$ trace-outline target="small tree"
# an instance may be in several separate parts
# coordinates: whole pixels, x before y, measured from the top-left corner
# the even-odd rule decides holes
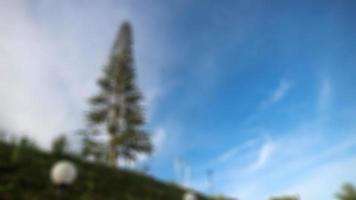
[[[54,139],[52,143],[51,150],[53,154],[58,155],[63,155],[66,151],[67,147],[68,149],[68,144],[66,136],[64,134],[62,135],[61,135]]]
[[[135,83],[135,71],[133,66],[132,45],[132,33],[130,24],[125,21],[122,25],[113,47],[109,63],[104,69],[104,76],[97,81],[101,91],[90,99],[91,109],[87,116],[89,123],[94,126],[104,126],[109,137],[108,146],[109,146],[108,155],[109,162],[112,166],[116,166],[119,157],[133,161],[137,159],[137,154],[150,153],[152,149],[151,143],[147,134],[142,129],[144,122],[143,110],[140,104],[142,97]]]
[[[350,183],[346,183],[343,187],[341,192],[337,194],[336,195],[337,199],[342,200],[356,200],[356,188]]]

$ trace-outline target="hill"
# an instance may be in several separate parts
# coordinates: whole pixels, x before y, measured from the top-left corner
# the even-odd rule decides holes
[[[181,200],[185,191],[181,188],[173,184],[164,183],[153,178],[136,172],[120,169],[114,169],[103,165],[99,165],[81,161],[80,159],[70,155],[62,156],[56,156],[46,152],[33,148],[28,148],[11,145],[0,141],[0,198],[5,200],[20,199],[33,200],[31,199],[42,200],[55,199],[56,195],[56,189],[49,179],[49,175],[51,167],[55,162],[61,159],[68,159],[75,163],[78,169],[78,176],[74,184],[67,189],[64,199],[87,200]],[[207,200],[208,198],[202,195],[198,195],[198,200]]]

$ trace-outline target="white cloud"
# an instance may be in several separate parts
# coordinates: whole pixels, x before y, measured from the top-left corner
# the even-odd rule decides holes
[[[0,47],[1,54],[0,67],[1,71],[0,76],[1,81],[0,85],[1,91],[0,97],[1,101],[0,108],[1,128],[22,132],[30,132],[41,145],[47,146],[53,134],[59,133],[59,131],[66,130],[67,126],[62,126],[67,123],[68,116],[64,109],[66,102],[61,92],[57,92],[53,87],[57,74],[52,75],[51,62],[53,58],[53,51],[46,37],[29,17],[24,5],[22,1],[5,1],[0,8],[0,29],[2,30],[0,34]]]
[[[283,192],[281,190],[280,194],[299,194],[302,200],[318,200],[320,199],[329,200],[335,199],[335,193],[340,191],[342,185],[346,182],[351,182],[356,185],[356,176],[354,172],[356,164],[356,157],[343,159],[335,162],[330,162],[324,165],[318,167],[311,171],[307,172],[302,181],[297,182],[292,186]]]
[[[108,1],[93,2],[82,8],[79,4],[69,1],[37,1],[30,6],[26,0],[6,0],[0,2],[0,71],[0,91],[0,100],[0,127],[16,132],[23,132],[31,136],[43,147],[48,147],[53,137],[61,132],[66,132],[81,128],[85,125],[83,114],[88,108],[85,100],[96,91],[95,81],[101,74],[102,66],[106,63],[113,38],[116,33],[118,24],[124,19],[128,19],[133,22],[135,37],[135,55],[137,67],[138,83],[146,97],[145,105],[150,121],[157,97],[162,94],[167,84],[161,84],[162,79],[161,72],[170,58],[167,54],[173,55],[168,48],[161,43],[157,42],[157,38],[164,39],[164,31],[158,28],[154,20],[158,16],[148,17],[143,17],[137,14],[141,4],[128,4],[120,1],[118,5]],[[50,12],[55,8],[56,14]],[[155,46],[155,52],[150,48]]]
[[[269,95],[269,97],[260,104],[260,108],[264,109],[274,104],[279,102],[284,98],[286,97],[292,86],[293,85],[291,81],[284,79],[282,79],[279,83],[278,87]]]
[[[166,137],[166,133],[165,129],[164,129],[160,127],[160,128],[157,129],[154,133],[152,137],[152,142],[154,147],[154,151],[157,152],[161,151],[163,148],[165,143]]]
[[[276,89],[271,97],[271,101],[274,103],[278,102],[279,101],[283,98],[285,97],[291,86],[291,83],[289,81],[283,80],[280,83],[280,84],[277,89]]]
[[[317,102],[319,113],[320,111],[320,115],[324,115],[327,114],[328,110],[329,110],[332,103],[333,97],[333,86],[332,82],[327,73],[321,73],[320,76],[318,91],[318,96],[317,98],[318,102]]]
[[[224,163],[229,161],[240,154],[240,155],[245,151],[249,150],[252,147],[257,144],[258,140],[256,139],[251,139],[241,145],[234,147],[226,151],[217,158],[216,161],[218,163]]]
[[[220,162],[226,162],[235,156],[240,152],[242,148],[240,147],[235,147],[233,148],[228,150],[218,157],[217,161]]]
[[[356,145],[356,137],[352,136],[330,140],[330,135],[311,134],[318,128],[310,125],[302,124],[299,128],[290,132],[279,136],[265,142],[258,151],[257,157],[252,164],[247,165],[245,160],[230,160],[220,166],[217,166],[214,171],[219,172],[215,174],[215,185],[218,191],[237,197],[242,200],[250,199],[254,200],[265,199],[272,196],[287,194],[301,194],[303,199],[311,199],[318,200],[337,191],[340,184],[349,181],[356,182],[356,177],[350,175],[353,171],[354,161],[349,163],[349,159],[355,159],[355,156],[345,157],[348,151],[355,149]],[[256,149],[252,148],[239,153],[239,155],[248,154],[255,154]],[[330,178],[323,179],[321,174],[332,174]],[[329,187],[333,189],[327,193],[322,191]],[[199,181],[195,180],[194,183],[202,185],[203,180]],[[319,182],[324,182],[320,185],[313,186]],[[332,195],[325,199],[332,199]],[[339,167],[330,167],[332,164]],[[320,177],[315,175],[320,173]],[[311,195],[316,198],[310,198]],[[319,172],[320,169],[323,173]]]
[[[256,171],[265,167],[265,166],[268,162],[275,151],[276,149],[276,145],[274,142],[270,141],[269,141],[262,145],[262,146],[259,152],[258,157],[256,161],[250,165],[249,170],[250,171]]]

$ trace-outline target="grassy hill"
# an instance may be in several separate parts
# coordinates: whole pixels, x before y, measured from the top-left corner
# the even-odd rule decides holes
[[[16,146],[0,142],[0,199],[42,200],[55,199],[56,195],[56,189],[50,181],[49,176],[51,166],[57,161],[64,158],[73,161],[76,165],[78,169],[78,176],[73,186],[67,189],[64,199],[87,200],[181,200],[184,192],[182,189],[172,184],[167,184],[144,175],[130,171],[113,169],[102,165],[97,165],[81,161],[81,160],[72,156],[57,156],[38,150],[31,148],[20,148]],[[209,198],[199,195],[198,200],[206,200]]]

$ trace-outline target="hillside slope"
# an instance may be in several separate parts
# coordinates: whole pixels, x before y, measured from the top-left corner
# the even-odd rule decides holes
[[[104,166],[87,163],[73,157],[65,156],[65,158],[73,161],[76,165],[78,169],[78,176],[73,186],[67,189],[64,199],[87,200],[181,200],[184,192],[182,189],[174,185],[161,182],[150,177],[126,170],[117,170]],[[21,199],[32,200],[30,199],[42,200],[55,199],[56,189],[49,179],[49,174],[51,166],[59,159],[63,158],[46,153],[38,150],[24,149],[20,149],[8,144],[0,142],[0,199]],[[206,200],[209,199],[199,194],[198,200]]]

